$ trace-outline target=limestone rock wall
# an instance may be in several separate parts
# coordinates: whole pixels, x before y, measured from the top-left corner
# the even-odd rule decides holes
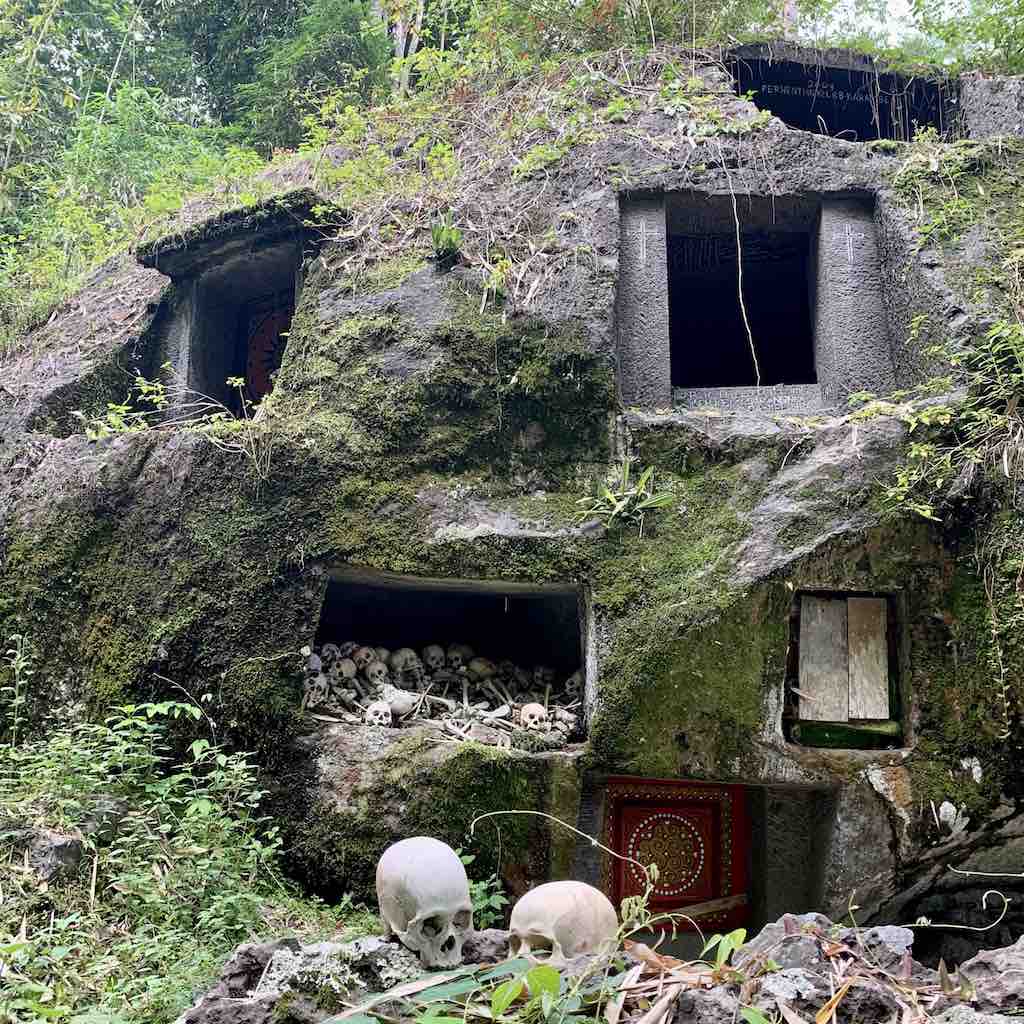
[[[468,269],[407,260],[356,286],[343,270],[345,249],[328,241],[307,273],[260,443],[270,446],[266,480],[249,457],[173,424],[90,444],[69,413],[101,407],[129,364],[147,367],[146,345],[169,301],[166,278],[125,258],[102,271],[1,369],[3,435],[0,450],[0,615],[7,631],[25,631],[44,655],[30,709],[38,723],[53,705],[81,701],[94,712],[129,695],[152,696],[178,684],[210,700],[229,738],[262,758],[295,869],[317,892],[368,891],[374,858],[389,840],[412,829],[433,830],[460,846],[475,815],[508,807],[533,808],[592,826],[594,779],[610,773],[742,782],[757,787],[809,786],[823,794],[817,899],[839,914],[856,888],[861,906],[877,912],[904,887],[937,837],[928,805],[950,797],[984,821],[1015,770],[995,757],[996,742],[983,726],[993,701],[981,642],[983,586],[965,552],[970,533],[920,522],[884,520],[876,498],[906,449],[906,426],[887,412],[857,416],[840,406],[779,414],[670,407],[670,395],[648,378],[662,351],[622,358],[623,296],[658,299],[658,289],[621,260],[638,236],[620,216],[625,197],[682,191],[709,196],[871,196],[879,231],[880,296],[853,285],[843,311],[855,332],[888,332],[891,359],[880,358],[879,387],[924,380],[929,358],[907,327],[916,315],[938,313],[966,337],[980,320],[958,297],[938,251],[916,252],[915,226],[890,189],[899,154],[766,124],[709,69],[706,86],[734,131],[696,139],[681,133],[675,116],[652,104],[546,171],[544,186],[515,177],[489,200],[496,210],[529,201],[563,254],[529,304],[495,307]],[[578,585],[585,593],[589,737],[567,753],[535,755],[454,743],[431,731],[378,743],[299,715],[301,647],[315,637],[329,569],[345,565],[411,575]],[[900,747],[874,751],[815,750],[789,742],[782,727],[793,593],[815,591],[882,591],[899,595]],[[579,523],[578,499],[626,455],[649,467],[674,499],[643,531]],[[515,888],[570,869],[575,853],[555,829],[523,822],[481,843],[481,866],[502,868]],[[959,767],[970,756],[985,765],[980,781]],[[829,344],[839,358],[855,356],[834,333]]]

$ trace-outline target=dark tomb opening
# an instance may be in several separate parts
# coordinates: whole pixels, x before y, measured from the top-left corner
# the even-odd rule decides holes
[[[758,384],[764,385],[817,383],[809,286],[812,267],[810,231],[814,213],[810,208],[770,210],[763,199],[741,204],[739,250],[742,254],[742,294],[736,232],[729,198],[698,209],[681,202],[668,205],[668,259],[671,385],[682,388],[737,387]]]
[[[316,640],[317,644],[351,641],[395,650],[406,646],[418,652],[430,644],[464,644],[495,663],[507,659],[528,670],[537,664],[553,668],[559,683],[583,666],[581,635],[584,612],[581,591],[573,587],[411,577],[354,570],[333,572],[327,588]]]
[[[242,412],[239,389],[226,383],[230,377],[245,380],[243,392],[247,406],[257,403],[272,390],[275,375],[280,366],[295,306],[297,278],[302,248],[294,242],[287,242],[253,252],[206,271],[197,280],[189,365],[189,388],[225,405],[236,413]]]
[[[168,377],[174,382],[176,407],[202,408],[204,397],[236,414],[248,411],[274,389],[301,284],[303,260],[315,253],[325,236],[308,225],[324,200],[310,189],[300,189],[253,206],[227,212],[196,229],[160,239],[138,249],[138,261],[170,277],[174,286],[165,296],[155,331],[158,367],[168,363]],[[241,388],[228,379],[243,381]]]
[[[769,44],[755,44],[734,49],[730,62],[738,95],[750,93],[757,108],[769,111],[793,128],[859,142],[881,139],[910,140],[918,127],[933,127],[944,133],[948,129],[953,98],[949,85],[940,80],[910,77],[877,69],[872,59],[840,51],[803,51],[799,47],[785,46],[778,51]],[[781,55],[803,55],[803,59],[779,59]]]

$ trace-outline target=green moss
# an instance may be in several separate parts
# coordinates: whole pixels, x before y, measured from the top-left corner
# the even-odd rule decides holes
[[[480,823],[472,836],[469,831],[473,818],[493,811],[548,808],[554,762],[472,743],[442,744],[418,732],[394,746],[375,768],[373,785],[356,788],[344,811],[317,804],[303,820],[294,822],[288,840],[301,876],[314,891],[329,898],[347,890],[370,899],[373,894],[375,864],[386,846],[402,836],[428,834],[475,855],[474,872],[481,878],[496,870],[536,879],[547,875],[549,851],[548,829],[534,817],[507,816]]]
[[[426,266],[428,261],[421,255],[414,253],[406,253],[384,261],[364,267],[350,279],[350,288],[353,293],[357,292],[363,295],[373,294],[397,288],[408,276]]]
[[[538,472],[546,480],[567,479],[581,462],[602,458],[607,449],[608,419],[615,406],[614,371],[608,360],[589,354],[578,336],[550,331],[533,322],[509,321],[496,312],[481,312],[476,298],[460,291],[453,279],[447,286],[448,316],[422,325],[403,319],[392,308],[347,314],[326,326],[311,308],[296,314],[279,388],[275,390],[272,409],[299,430],[332,450],[349,468],[376,473],[388,479],[423,471],[446,472],[485,467],[494,473]]]
[[[758,603],[734,593],[727,581],[732,572],[731,554],[747,529],[741,511],[751,499],[732,467],[716,467],[675,479],[662,473],[658,488],[672,490],[680,499],[677,508],[657,516],[654,537],[623,536],[597,567],[592,601],[600,614],[614,614],[618,620],[614,645],[602,668],[600,687],[601,712],[592,735],[593,756],[599,765],[651,775],[677,775],[683,762],[710,774],[734,772],[733,760],[759,718],[764,660],[777,641],[770,615],[754,615]]]

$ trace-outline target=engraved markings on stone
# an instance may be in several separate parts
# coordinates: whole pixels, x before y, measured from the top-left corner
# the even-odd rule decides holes
[[[886,639],[887,604],[883,598],[850,597],[848,601],[848,633],[850,694],[849,717],[853,719],[870,719],[887,720],[890,716],[888,682],[888,647]]]
[[[862,232],[855,232],[852,225],[846,224],[844,227],[844,232],[848,261],[851,264],[855,262],[855,242],[864,243],[866,240],[866,233]]]
[[[655,894],[660,897],[682,896],[701,877],[706,857],[704,842],[696,828],[682,815],[660,810],[651,814],[637,825],[628,839],[627,855],[642,865],[656,864],[660,873],[654,888]],[[637,864],[631,864],[630,869],[636,882],[643,887],[647,879]]]
[[[845,600],[804,595],[801,599],[799,665],[800,717],[805,720],[816,721],[845,722],[849,717],[849,678],[847,624],[847,604]]]

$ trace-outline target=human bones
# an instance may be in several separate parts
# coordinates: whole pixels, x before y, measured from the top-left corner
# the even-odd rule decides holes
[[[547,709],[540,703],[528,703],[520,710],[520,722],[523,727],[532,731],[547,731],[549,724],[549,717]]]
[[[492,678],[497,672],[496,665],[487,658],[479,657],[474,657],[469,662],[467,668],[470,677],[477,681],[480,681]]]
[[[416,707],[421,699],[421,695],[395,687],[386,681],[382,687],[381,698],[383,702],[387,704],[395,717],[402,717],[412,712]]]
[[[382,727],[390,727],[392,724],[392,711],[390,705],[383,701],[375,701],[368,706],[365,713],[365,721],[367,725]]]
[[[367,667],[365,673],[368,682],[374,687],[379,689],[391,680],[387,665],[378,660],[373,660]]]
[[[352,657],[359,671],[365,672],[368,665],[374,660],[376,660],[377,656],[375,649],[367,646],[357,648],[353,654]]]
[[[446,651],[446,658],[447,666],[455,671],[463,671],[474,656],[474,652],[472,648],[462,644],[451,644]]]
[[[391,654],[389,663],[395,678],[395,682],[410,682],[419,686],[422,682],[424,673],[423,664],[416,652],[410,648],[400,648]]]
[[[551,949],[549,961],[555,967],[582,953],[604,953],[614,948],[618,933],[618,921],[614,907],[604,894],[586,883],[570,880],[564,880],[543,884],[526,893],[513,907],[510,922],[510,957],[530,956],[536,949]]]
[[[393,650],[346,640],[301,649],[305,679],[300,708],[315,711],[321,719],[333,717],[348,722],[367,721],[367,704],[384,702],[390,706],[393,728],[416,713],[417,718],[445,722],[445,730],[460,739],[470,738],[465,733],[472,723],[489,724],[489,729],[476,729],[483,742],[509,745],[517,728],[544,734],[548,743],[566,743],[578,728],[583,676],[582,669],[568,677],[545,666],[520,666],[508,658],[496,664],[464,644],[429,644],[420,652],[408,647]],[[370,658],[363,668],[354,661],[358,653],[360,663]],[[401,670],[391,670],[391,662],[401,665]]]
[[[431,644],[424,648],[422,652],[422,660],[428,672],[433,673],[445,668],[445,651],[442,646],[435,644]]]
[[[463,864],[453,850],[443,842],[429,837],[420,836],[402,840],[389,847],[378,861],[376,876],[376,889],[381,917],[388,932],[396,935],[403,945],[419,954],[424,967],[452,967],[461,964],[463,943],[473,931],[472,910],[468,879]]]

